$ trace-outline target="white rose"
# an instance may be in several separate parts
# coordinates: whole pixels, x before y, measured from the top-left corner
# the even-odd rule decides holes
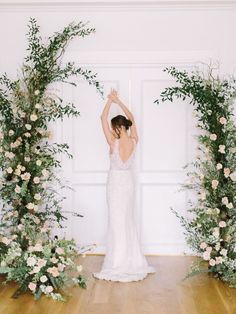
[[[37,160],[36,163],[37,166],[41,166],[42,162],[41,160]]]
[[[225,206],[230,209],[234,208],[233,207],[233,206],[232,202],[229,203]]]
[[[31,114],[30,117],[31,122],[32,121],[36,121],[38,118],[36,114]]]
[[[56,249],[56,253],[60,255],[64,254],[64,249],[60,247],[57,247]]]
[[[219,122],[223,125],[224,125],[228,122],[227,121],[225,117],[221,117],[219,120]]]
[[[201,249],[205,249],[207,246],[208,245],[204,242],[201,242],[200,247]]]
[[[211,140],[214,141],[217,139],[217,135],[215,134],[211,134],[210,137]]]
[[[29,132],[25,132],[27,133],[24,133],[24,136],[29,138],[30,136],[31,138],[31,134]]]
[[[30,173],[27,172],[21,175],[22,180],[29,180],[31,176]]]
[[[36,193],[34,196],[34,199],[39,200],[41,199],[41,197],[40,193]]]
[[[51,293],[53,291],[53,287],[51,286],[47,286],[45,290],[46,293]]]
[[[37,184],[41,181],[40,180],[39,177],[34,177],[33,180],[34,183]]]
[[[13,171],[14,170],[10,167],[9,166],[6,170],[10,175]]]
[[[220,221],[219,223],[219,227],[222,228],[226,227],[226,222],[224,221]]]
[[[29,209],[34,209],[34,203],[29,203],[25,206]]]
[[[219,181],[217,180],[212,180],[212,188],[215,189],[216,189],[219,183]]]
[[[221,255],[226,256],[227,254],[227,250],[226,249],[222,249],[220,252]]]
[[[40,109],[42,107],[41,104],[37,103],[36,102],[35,108]]]
[[[203,253],[203,259],[206,260],[210,260],[210,252],[206,251]]]
[[[31,282],[28,284],[28,287],[33,293],[36,289],[37,285],[35,283]]]
[[[24,159],[27,163],[28,162],[30,161],[30,157],[24,157]]]
[[[30,124],[26,124],[25,126],[27,130],[31,130],[32,126]]]
[[[210,259],[209,264],[211,266],[215,266],[216,262],[214,259]]]
[[[227,197],[223,197],[222,200],[222,204],[227,205],[228,203],[228,198]]]
[[[216,264],[221,264],[223,262],[223,258],[220,256],[218,257],[216,257]]]
[[[19,194],[21,191],[21,187],[17,185],[16,184],[15,191],[15,192]]]
[[[35,266],[32,271],[32,272],[36,274],[37,273],[39,273],[41,268],[37,266]]]
[[[44,275],[40,277],[40,281],[43,283],[44,283],[49,279]]]
[[[28,257],[27,260],[27,265],[30,266],[34,266],[36,263],[36,259],[33,257]]]
[[[216,167],[218,171],[219,170],[223,168],[223,167],[221,163],[217,163]]]
[[[214,237],[218,238],[219,236],[219,228],[215,227],[217,228],[214,228],[214,229],[213,233],[212,233]]]
[[[38,96],[40,92],[39,90],[35,90],[34,93],[37,97]]]
[[[234,172],[230,174],[230,176],[231,180],[235,182],[236,180],[236,171],[234,171]]]
[[[225,145],[219,145],[219,147],[218,151],[223,154],[225,154]]]
[[[227,178],[230,174],[230,169],[228,168],[224,168],[224,176]]]

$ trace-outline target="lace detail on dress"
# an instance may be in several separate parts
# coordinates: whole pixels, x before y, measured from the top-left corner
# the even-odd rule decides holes
[[[134,143],[134,147],[132,152],[128,159],[124,162],[122,160],[119,153],[119,141],[120,140],[116,139],[113,145],[113,150],[114,151],[110,152],[110,169],[115,170],[126,170],[131,168],[133,161],[135,157],[136,146],[136,142],[135,139],[132,139]]]

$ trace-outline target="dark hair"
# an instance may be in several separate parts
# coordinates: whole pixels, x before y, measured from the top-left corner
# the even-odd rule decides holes
[[[116,116],[115,117],[111,119],[111,123],[112,127],[113,128],[115,132],[118,137],[119,139],[120,137],[120,130],[119,130],[123,125],[127,131],[132,125],[132,122],[124,116],[122,115],[118,115]]]

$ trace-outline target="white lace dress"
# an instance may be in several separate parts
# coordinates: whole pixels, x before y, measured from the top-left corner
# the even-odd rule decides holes
[[[134,221],[134,215],[133,211],[134,205],[134,189],[133,178],[131,170],[131,166],[135,157],[136,143],[134,139],[134,149],[129,159],[125,162],[122,161],[119,154],[119,140],[117,139],[114,144],[113,151],[110,155],[110,168],[107,180],[107,201],[109,210],[108,217],[106,256],[105,256],[101,271],[93,274],[95,278],[123,282],[136,281],[144,279],[148,273],[152,273],[156,271],[153,267],[149,266],[144,255],[142,254],[136,228]]]

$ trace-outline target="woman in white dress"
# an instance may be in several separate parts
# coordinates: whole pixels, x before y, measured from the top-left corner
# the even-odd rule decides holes
[[[147,274],[155,272],[154,268],[148,265],[145,257],[141,251],[134,219],[134,215],[133,211],[134,205],[134,189],[133,178],[131,168],[135,155],[136,144],[138,143],[138,136],[133,115],[123,103],[119,99],[115,90],[112,90],[109,96],[101,116],[102,127],[107,141],[110,147],[110,168],[107,180],[107,202],[109,210],[108,217],[106,256],[105,256],[101,271],[93,274],[95,278],[116,281],[125,282],[141,280],[145,278]],[[120,115],[114,117],[111,122],[112,129],[110,129],[108,121],[108,115],[112,102],[116,103],[124,112],[127,117]],[[127,133],[130,128],[130,135]]]

